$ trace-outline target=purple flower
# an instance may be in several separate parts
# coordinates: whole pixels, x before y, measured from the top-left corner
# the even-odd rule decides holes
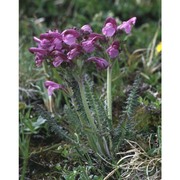
[[[40,39],[39,39],[35,37],[34,38],[35,41],[39,43],[39,46],[43,48],[44,49],[45,49],[49,52],[50,52],[55,49],[60,50],[62,47],[62,37],[60,33],[59,34],[58,30],[54,31],[50,31],[46,33],[40,35]]]
[[[115,20],[116,19],[111,18],[107,18],[105,22],[105,24],[103,28],[102,27],[102,32],[105,36],[110,37],[112,37],[115,33],[117,28],[117,24]]]
[[[46,33],[40,35],[40,39],[36,37],[33,38],[36,43],[37,41],[38,47],[31,47],[29,50],[30,52],[35,54],[35,60],[36,66],[40,67],[43,61],[44,61],[47,56],[51,56],[52,51],[57,50],[61,50],[62,48],[62,38],[60,33],[56,30],[57,31],[50,31]]]
[[[81,46],[76,44],[77,45],[73,45],[72,44],[71,49],[67,54],[67,58],[70,60],[74,59],[76,57],[80,54],[81,54],[82,50],[82,47]]]
[[[71,45],[76,44],[76,40],[79,36],[80,35],[76,30],[72,29],[69,29],[62,32],[62,39],[64,42],[65,43],[68,45]]]
[[[55,38],[52,43],[54,47],[54,49],[59,50],[63,49],[62,48],[62,40],[58,38]]]
[[[59,56],[55,58],[53,62],[54,67],[58,67],[59,66],[63,63],[64,59],[63,60],[61,56]]]
[[[85,25],[81,27],[81,30],[85,33],[92,33],[93,32],[90,25]]]
[[[96,41],[101,40],[105,40],[104,36],[100,34],[94,33],[92,33],[90,34],[88,39],[82,42],[82,46],[85,51],[85,52],[90,53],[94,51],[96,46],[97,46]]]
[[[48,95],[51,96],[52,96],[52,95],[54,91],[54,90],[59,89],[65,90],[65,87],[63,85],[55,83],[56,82],[50,81],[46,81],[44,84],[48,91]]]
[[[85,61],[90,62],[95,62],[96,64],[97,69],[101,69],[99,70],[103,69],[106,69],[109,65],[109,64],[105,59],[97,57],[91,57],[89,58]]]
[[[44,61],[44,56],[40,54],[36,54],[35,59],[35,63],[37,67],[40,67],[41,66],[43,61]]]
[[[116,58],[118,56],[119,52],[118,48],[119,50],[119,42],[118,41],[114,41],[112,44],[106,51],[110,57],[111,58]]]
[[[40,40],[46,39],[51,40],[57,38],[61,39],[61,33],[57,30],[53,31],[49,30],[49,31],[40,35]]]
[[[100,40],[105,40],[104,36],[100,34],[96,33],[92,33],[89,35],[89,39]]]
[[[36,42],[40,43],[41,41],[39,38],[35,37],[33,37],[33,40]]]
[[[123,30],[127,33],[125,34],[129,34],[131,32],[132,26],[136,23],[136,19],[138,18],[135,17],[133,17],[127,21],[125,21],[120,25],[117,27],[117,29],[122,30]]]
[[[32,47],[30,49],[29,47],[29,51],[32,53],[36,53],[34,54],[38,53],[44,55],[46,54],[46,50],[42,49],[43,48]]]
[[[47,51],[47,53],[53,50],[54,46],[53,46],[51,41],[46,39],[44,39],[40,40],[40,43],[38,45],[38,47],[42,48]]]
[[[40,48],[33,47],[29,48],[29,50],[30,52],[35,54],[35,63],[37,67],[40,67],[41,66],[43,61],[44,61],[44,59],[47,54],[46,50]]]
[[[63,62],[67,62],[67,60],[68,60],[66,55],[59,51],[53,51],[52,54],[54,58],[53,63],[54,67],[56,67],[60,66]]]
[[[83,42],[82,41],[82,46],[84,50],[88,53],[93,52],[95,49],[94,43],[94,39],[89,39],[91,40],[87,40]]]

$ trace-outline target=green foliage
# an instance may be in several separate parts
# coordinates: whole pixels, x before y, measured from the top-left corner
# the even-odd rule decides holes
[[[27,135],[21,134],[21,135],[19,139],[19,155],[22,160],[22,166],[20,179],[23,180],[25,176],[28,162],[29,155],[29,151],[30,137]]]
[[[49,126],[51,131],[55,133],[58,137],[62,139],[65,138],[71,142],[74,142],[68,134],[69,133],[65,130],[59,125],[57,123],[56,119],[47,111],[42,107],[39,105],[35,105],[35,108],[36,110],[42,118],[46,120]]]
[[[127,99],[125,110],[124,109],[123,115],[126,119],[126,116],[128,120],[131,120],[133,117],[134,111],[138,104],[138,90],[140,86],[140,82],[141,82],[139,77],[137,77],[134,82],[130,93]]]
[[[70,127],[72,126],[73,129],[71,131],[75,132],[79,132],[79,134],[82,130],[83,124],[81,124],[81,122],[79,120],[78,114],[76,112],[73,107],[72,105],[71,107],[65,106],[64,108],[65,118],[68,122]]]
[[[80,179],[97,180],[102,180],[103,178],[99,176],[91,174],[91,171],[95,168],[92,166],[77,166],[79,167],[74,167],[72,171],[69,171],[64,169],[61,171],[63,171],[62,176],[65,180],[69,180],[78,179],[76,178]]]
[[[82,98],[81,96],[79,87],[77,81],[73,80],[75,81],[71,81],[70,87],[71,85],[73,92],[73,96],[71,98],[71,102],[75,110],[76,111],[78,112],[78,116],[82,126],[84,126],[86,123],[86,127],[89,128],[90,128],[89,121],[85,112],[85,110],[82,102]]]
[[[126,106],[124,108],[123,114],[122,114],[118,124],[116,128],[114,129],[113,134],[114,139],[113,144],[115,151],[118,151],[122,142],[123,142],[126,135],[128,133],[132,131],[135,125],[133,120],[136,108],[138,105],[138,90],[140,86],[141,81],[139,76],[137,76],[132,86],[131,90],[129,94],[126,102]]]
[[[27,167],[28,160],[29,156],[29,152],[30,136],[33,133],[37,133],[37,131],[36,126],[33,126],[32,123],[33,123],[32,120],[34,120],[30,118],[30,114],[31,110],[29,108],[27,112],[25,112],[26,108],[26,106],[23,106],[25,107],[21,109],[19,116],[19,155],[22,165],[22,169],[20,170],[21,174],[20,179],[23,180],[25,176]]]
[[[112,142],[109,131],[111,131],[105,111],[100,102],[95,96],[92,92],[91,86],[91,82],[87,77],[85,83],[86,89],[85,87],[86,93],[86,101],[88,101],[91,111],[90,120],[85,109],[83,102],[81,98],[83,98],[77,83],[74,81],[71,82],[72,90],[73,90],[72,103],[70,106],[65,106],[65,114],[66,122],[68,122],[67,130],[64,130],[61,126],[57,124],[56,119],[48,112],[41,107],[36,105],[35,109],[39,114],[42,118],[46,120],[52,131],[56,133],[60,138],[64,138],[71,141],[72,143],[81,145],[86,149],[90,148],[90,149],[103,156],[106,157],[106,155],[110,156],[110,146],[109,146]],[[86,140],[87,142],[87,148],[84,142],[82,142]]]
[[[98,97],[97,99],[97,95],[95,91],[93,86],[94,86],[93,82],[88,75],[85,75],[84,86],[85,84],[86,101],[87,101],[90,108],[93,113],[92,114],[94,115],[94,119],[95,119],[98,130],[101,133],[108,133],[112,127],[111,126],[110,120],[108,119],[107,114],[104,108],[105,108],[105,104],[102,103]]]
[[[161,31],[160,27],[161,15],[160,9],[161,4],[161,0],[134,0],[130,1],[122,0],[106,1],[106,3],[95,0],[86,2],[83,0],[60,0],[56,1],[42,0],[33,1],[29,0],[23,1],[20,0],[20,22],[19,33],[20,37],[19,68],[20,99],[21,103],[20,110],[20,121],[19,125],[20,136],[19,140],[20,156],[20,167],[21,179],[25,179],[30,174],[31,178],[40,179],[46,178],[53,179],[60,179],[62,174],[65,179],[73,179],[77,178],[86,179],[102,179],[113,170],[119,157],[114,156],[113,163],[106,152],[106,144],[111,154],[124,151],[120,158],[124,158],[129,149],[124,139],[134,140],[141,145],[148,156],[144,156],[133,164],[137,163],[137,169],[140,162],[147,165],[154,161],[154,158],[160,157],[161,151],[161,123],[160,118],[161,104],[160,100],[161,96],[161,77],[160,66],[161,54],[156,54],[156,46],[161,40]],[[30,115],[34,110],[24,112],[23,109],[30,106],[34,103],[44,104],[48,110],[48,97],[43,85],[44,80],[50,75],[57,82],[61,84],[59,74],[55,70],[47,71],[43,68],[35,68],[34,61],[34,56],[29,53],[28,49],[33,43],[32,36],[36,36],[50,29],[56,28],[62,30],[66,28],[76,26],[80,27],[84,24],[90,24],[94,31],[101,32],[102,25],[107,16],[114,16],[118,22],[126,20],[131,16],[137,16],[137,22],[132,34],[128,35],[125,42],[121,42],[122,48],[122,52],[120,55],[120,61],[116,61],[113,70],[112,88],[113,104],[113,127],[111,127],[106,114],[106,109],[103,98],[99,99],[100,95],[104,94],[105,86],[104,82],[105,74],[99,72],[92,74],[96,76],[92,83],[90,77],[85,77],[84,83],[85,87],[85,97],[93,120],[96,128],[93,128],[84,108],[79,87],[76,81],[70,83],[74,94],[71,98],[71,104],[64,105],[64,97],[61,93],[55,92],[53,102],[55,117],[43,108],[39,113],[43,115],[38,117]],[[48,124],[54,132],[63,140],[60,144],[66,141],[71,148],[67,149],[62,145],[60,150],[53,148],[56,139],[50,141],[52,143],[44,147],[41,143],[37,143],[40,148],[39,152],[43,151],[50,152],[53,150],[59,156],[63,156],[66,160],[59,159],[51,162],[54,166],[58,161],[66,165],[65,167],[59,166],[50,173],[43,173],[41,177],[31,173],[26,174],[29,163],[29,154],[33,152],[36,148],[31,138],[32,135],[42,135],[42,130]],[[144,81],[150,88],[138,97],[139,93],[137,88],[134,89],[130,86],[134,80],[135,71],[140,71]],[[108,179],[119,179],[124,172],[129,173],[129,178],[139,178],[146,179],[148,176],[139,175],[138,169],[127,172],[127,167],[124,171],[120,168]],[[72,149],[80,150],[77,156],[73,156],[69,159]],[[86,163],[82,165],[74,165],[71,161],[82,161]],[[60,112],[61,113],[60,120],[55,115]],[[124,106],[127,91],[129,95]],[[152,165],[159,170],[159,164]],[[151,174],[150,169],[147,168],[147,175]],[[136,153],[136,145],[131,150]],[[94,152],[98,152],[102,156],[101,158]],[[93,168],[99,169],[98,173],[93,170]],[[129,165],[128,161],[124,160],[123,162]],[[52,155],[48,155],[48,162]],[[66,98],[65,101],[68,102],[70,98]],[[151,179],[157,179],[153,175]],[[93,82],[97,87],[95,90]],[[125,48],[123,43],[127,43]],[[46,133],[45,140],[48,138]],[[145,160],[147,157],[152,159]],[[128,91],[129,85],[131,90]],[[70,166],[74,168],[69,169]]]
[[[75,112],[76,112],[79,119],[80,120],[75,123],[79,124],[80,128],[78,133],[80,138],[80,133],[82,130],[82,135],[84,135],[87,137],[88,145],[93,150],[97,153],[98,153],[104,156],[106,154],[110,155],[109,152],[109,148],[107,144],[107,139],[106,141],[105,136],[107,136],[109,130],[108,123],[108,119],[105,113],[105,111],[102,107],[102,105],[98,99],[96,99],[94,94],[91,88],[92,86],[92,81],[90,81],[86,76],[86,79],[82,82],[85,86],[85,94],[82,94],[82,92],[80,89],[80,85],[78,88],[78,83],[74,81],[75,82],[71,82],[73,91],[72,103],[74,107]],[[85,104],[86,102],[88,107],[84,106],[82,98],[84,98]],[[74,117],[73,118],[71,121],[73,121]],[[86,113],[90,113],[89,115]],[[100,115],[103,114],[102,116]]]
[[[37,116],[35,116],[31,107],[30,108],[28,107],[24,107],[24,108],[20,110],[19,115],[19,134],[22,135],[22,138],[26,136],[34,134],[38,134],[40,129],[44,127],[46,120],[41,117],[37,118]]]

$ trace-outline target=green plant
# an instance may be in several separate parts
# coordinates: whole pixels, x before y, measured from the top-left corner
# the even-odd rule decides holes
[[[115,62],[114,58],[117,58],[119,51],[119,42],[116,38],[118,37],[118,31],[124,31],[129,34],[133,25],[135,24],[136,18],[134,17],[118,26],[114,18],[107,18],[104,26],[102,29],[104,36],[92,33],[92,28],[88,25],[83,26],[80,32],[73,29],[64,30],[61,35],[58,31],[50,31],[44,34],[41,34],[40,39],[34,37],[34,40],[39,43],[38,48],[33,47],[29,50],[36,55],[35,61],[37,66],[41,66],[42,64],[46,72],[48,68],[52,68],[56,75],[61,73],[63,78],[66,83],[66,86],[50,81],[45,81],[45,86],[48,90],[49,99],[51,105],[53,91],[57,89],[63,90],[67,95],[70,101],[65,108],[66,120],[69,124],[64,130],[62,126],[58,125],[55,119],[50,113],[39,106],[35,107],[41,117],[46,120],[49,125],[51,130],[56,133],[59,137],[67,140],[75,146],[82,159],[88,157],[89,164],[92,160],[89,154],[91,151],[95,153],[95,157],[101,162],[107,163],[112,166],[114,161],[115,163],[116,155],[128,127],[133,116],[133,112],[137,103],[137,91],[140,83],[138,77],[135,81],[131,92],[127,101],[126,107],[124,111],[123,117],[118,124],[116,128],[114,128],[112,116],[112,72]],[[86,74],[88,62],[94,62],[98,70],[102,70],[107,69],[107,91],[106,96],[107,104],[101,103],[93,89],[93,84],[90,76]],[[87,53],[93,53],[93,56],[84,61],[83,59],[89,54]],[[76,44],[77,38],[81,40],[81,44]],[[97,52],[96,46],[102,50]],[[97,56],[104,56],[107,60],[99,57]],[[52,113],[53,109],[50,105],[50,112]],[[58,67],[62,64],[59,72]],[[109,45],[102,44],[106,42]],[[87,41],[83,39],[87,37]],[[64,54],[67,50],[68,54]],[[68,73],[72,70],[72,74]],[[48,73],[52,76],[53,74]]]
[[[92,180],[90,179],[96,180],[100,180],[104,179],[102,177],[91,174],[91,172],[93,169],[93,167],[91,166],[80,166],[73,168],[73,170],[72,171],[64,170],[63,169],[62,177],[66,179],[64,180],[70,180],[78,178],[79,179],[85,179]]]
[[[22,134],[21,135],[19,139],[19,147],[20,151],[19,152],[20,158],[22,158],[22,166],[20,178],[22,180],[25,178],[26,171],[29,155],[29,149],[30,137],[28,135]]]
[[[79,117],[82,126],[86,125],[87,126],[92,129],[93,135],[88,135],[88,140],[91,145],[91,148],[103,156],[107,155],[111,158],[110,152],[112,141],[109,135],[108,141],[103,135],[103,139],[98,133],[98,129],[97,128],[101,127],[102,120],[100,118],[104,118],[107,122],[107,129],[111,131],[112,127],[112,97],[111,92],[112,70],[115,60],[112,60],[117,57],[119,53],[119,49],[118,32],[125,31],[126,34],[129,34],[133,25],[134,25],[136,21],[136,17],[134,17],[118,26],[115,19],[111,18],[107,18],[104,26],[102,29],[103,35],[95,33],[92,33],[92,28],[88,25],[84,25],[80,31],[73,29],[68,29],[64,31],[60,34],[58,30],[54,31],[50,31],[44,34],[41,34],[40,39],[34,37],[34,40],[39,43],[39,48],[33,47],[28,50],[36,55],[35,61],[37,66],[43,65],[46,69],[52,65],[56,68],[62,64],[62,63],[66,63],[65,67],[62,66],[61,70],[64,72],[63,77],[67,83],[68,86],[72,88],[73,97],[72,101],[80,106],[79,108],[82,112],[83,118]],[[94,62],[98,70],[107,69],[107,111],[108,117],[105,117],[105,112],[103,117],[98,114],[102,114],[97,107],[102,105],[97,104],[96,100],[93,94],[90,94],[90,92],[85,92],[84,76],[88,62]],[[51,81],[47,81],[45,84],[46,88],[48,88],[48,93],[51,98],[54,89],[61,89],[68,93],[69,89],[64,87],[64,85],[60,85]],[[89,95],[92,100],[94,109],[91,110],[87,100],[86,93]],[[86,57],[89,52],[96,56],[91,56],[85,62],[82,58]],[[66,70],[72,70],[73,73],[70,77]],[[93,110],[96,114],[97,120],[92,115]],[[77,40],[82,42],[80,44],[76,44]],[[108,61],[104,59],[98,56],[104,56]],[[78,86],[73,86],[76,82]],[[99,47],[101,51],[97,51]],[[112,38],[113,34],[115,36]],[[52,108],[49,110],[52,111]],[[87,83],[87,87],[89,86]]]
[[[135,178],[140,179],[161,179],[156,172],[152,177],[149,167],[149,178],[145,174],[146,170],[145,165],[154,158],[160,158],[160,148],[157,142],[157,130],[161,127],[160,117],[161,109],[161,76],[160,67],[161,53],[156,53],[156,47],[161,40],[160,23],[161,17],[161,0],[134,0],[130,1],[122,0],[109,0],[105,3],[94,0],[88,2],[81,0],[60,0],[56,1],[40,0],[35,1],[27,0],[25,1],[20,1],[19,12],[19,43],[20,47],[19,52],[19,87],[20,113],[24,122],[26,112],[22,112],[23,106],[31,107],[35,104],[40,104],[43,108],[44,114],[47,110],[50,116],[49,120],[54,116],[54,124],[49,122],[48,120],[37,128],[33,127],[31,132],[29,127],[19,135],[20,142],[20,165],[19,167],[20,177],[22,176],[23,162],[23,151],[25,157],[25,149],[28,149],[27,163],[25,164],[24,179],[63,179],[61,175],[72,175],[74,170],[79,166],[76,178],[86,170],[85,166],[92,166],[91,171],[87,173],[88,176],[92,175],[104,178],[119,165],[121,165],[109,179],[124,179],[126,174],[131,179]],[[120,54],[114,64],[112,70],[112,117],[113,133],[110,131],[113,141],[113,147],[119,147],[114,152],[120,152],[123,154],[115,154],[113,162],[103,158],[97,157],[88,144],[87,138],[83,133],[83,129],[79,123],[79,119],[76,113],[80,108],[77,103],[75,110],[71,95],[61,92],[55,92],[51,98],[50,98],[44,85],[44,81],[51,79],[59,84],[63,84],[71,90],[70,84],[63,79],[65,73],[59,68],[48,67],[50,66],[35,68],[32,60],[33,56],[27,50],[32,44],[32,36],[36,36],[51,29],[62,29],[66,28],[79,27],[83,24],[91,22],[94,32],[100,32],[103,24],[106,17],[115,17],[118,24],[136,14],[137,21],[133,32],[120,41]],[[97,71],[89,64],[85,72],[89,78],[91,91],[95,97],[100,103],[104,110],[102,114],[107,115],[107,105],[106,94],[107,84],[105,71]],[[132,87],[137,71],[141,72],[140,76],[142,80],[136,96],[139,96],[138,100],[138,106],[134,106],[133,115],[130,121],[125,121],[119,127],[119,135],[120,139],[115,140],[114,136],[116,136],[115,130],[123,119],[123,112],[125,109],[127,100],[131,93]],[[126,141],[132,141],[139,144],[150,158],[148,158],[143,155],[139,154],[143,159],[138,159],[134,161],[138,156],[128,159],[125,155],[134,155],[139,148],[133,148]],[[60,131],[62,129],[66,136],[70,136],[76,142],[74,143],[59,133],[55,134],[45,130],[48,126],[53,130],[52,125],[57,126]],[[97,119],[95,107],[91,108],[93,101],[88,103],[93,118]],[[25,118],[35,123],[40,115],[30,118]],[[157,172],[160,172],[159,162],[155,164]],[[153,44],[153,37],[158,29],[158,34]],[[125,156],[124,162],[116,163]],[[40,164],[37,169],[36,163],[32,164],[32,160]],[[92,128],[85,128],[90,134]],[[35,109],[31,109],[31,113],[35,114]],[[87,94],[85,89],[85,97],[92,96]],[[68,73],[73,74],[71,67]],[[138,170],[143,169],[144,175]],[[84,83],[86,90],[86,76]],[[24,132],[24,138],[20,135]],[[128,166],[133,169],[127,170]],[[126,153],[131,150],[133,153]],[[78,144],[82,143],[79,148]],[[143,163],[144,167],[139,164]],[[149,61],[151,55],[151,63]],[[24,141],[24,149],[22,146]],[[55,167],[57,163],[58,168]],[[21,123],[19,123],[21,129]]]
[[[24,116],[24,113],[20,113],[20,120],[19,137],[19,155],[21,159],[22,157],[22,162],[21,177],[20,175],[21,180],[23,180],[25,177],[27,165],[28,160],[29,156],[29,150],[30,136],[29,134],[25,132],[26,127],[28,127],[30,131],[30,132],[34,131],[34,130],[30,121],[28,124],[28,122],[30,119],[30,109]],[[23,122],[26,121],[26,123]]]
[[[117,64],[124,65],[124,71],[115,79],[121,79],[121,83],[124,85],[123,79],[129,73],[138,74],[134,70],[139,66],[138,62],[132,62],[133,58],[139,58],[138,52],[128,56],[128,61],[124,60],[119,63],[114,58],[119,59],[119,52],[122,51],[125,58],[128,53],[127,48],[125,44],[130,36],[122,36],[121,43],[122,41],[121,50],[117,33],[124,31],[128,35],[137,18],[134,17],[118,26],[115,19],[108,17],[102,29],[103,35],[92,33],[92,29],[88,24],[78,29],[74,28],[65,30],[61,33],[57,30],[50,31],[40,35],[40,38],[34,37],[34,40],[38,43],[38,47],[33,47],[29,50],[36,55],[35,62],[38,67],[42,65],[47,79],[44,85],[48,90],[48,98],[46,102],[46,108],[49,103],[47,110],[37,105],[35,107],[42,119],[46,121],[49,125],[51,130],[57,134],[62,139],[66,140],[75,147],[82,160],[87,160],[90,165],[94,159],[90,156],[93,152],[96,160],[103,164],[103,169],[114,167],[117,161],[117,153],[122,147],[125,138],[133,136],[137,132],[135,129],[137,125],[135,121],[138,103],[138,95],[141,82],[139,77],[131,79],[130,83],[134,82],[124,107],[121,116],[118,120],[118,122],[113,119],[112,96],[112,92],[116,90],[112,89],[113,71],[114,67],[118,72]],[[93,82],[93,78],[101,77],[101,74],[105,75],[101,70],[107,69],[106,90],[106,98],[99,98],[99,92],[97,92],[96,86]],[[53,107],[53,102],[59,102],[54,96],[57,89],[61,89],[63,93],[66,104],[61,112],[61,116]],[[148,62],[147,64],[152,64],[152,54],[154,55],[155,40],[153,40]],[[95,69],[89,64],[93,62],[97,68],[97,73],[91,73]],[[116,171],[115,177],[121,178],[120,172]],[[51,78],[58,83],[48,80]],[[60,117],[59,123],[56,121]],[[78,174],[74,173],[73,176]]]

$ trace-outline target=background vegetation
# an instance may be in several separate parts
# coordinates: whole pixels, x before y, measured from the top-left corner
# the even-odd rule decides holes
[[[19,43],[19,92],[19,159],[20,179],[64,179],[68,180],[79,179],[102,179],[106,177],[110,179],[116,179],[122,177],[122,179],[161,179],[161,166],[160,162],[161,156],[161,53],[157,50],[157,46],[161,41],[161,0],[134,0],[130,1],[122,0],[92,0],[88,1],[80,0],[38,0],[34,1],[28,0],[24,1],[20,0],[19,17]],[[112,94],[113,98],[113,119],[116,124],[124,109],[126,100],[131,90],[136,75],[139,74],[142,82],[141,86],[138,90],[138,101],[139,105],[134,112],[133,122],[129,127],[129,133],[122,138],[123,142],[119,152],[118,160],[122,162],[122,167],[106,168],[102,169],[95,159],[91,164],[80,160],[73,146],[49,130],[47,122],[42,118],[40,118],[34,109],[34,104],[39,104],[45,106],[48,110],[48,99],[46,91],[42,85],[47,76],[43,68],[36,68],[33,55],[29,53],[28,48],[34,45],[32,37],[37,36],[51,29],[56,29],[63,30],[67,28],[75,26],[80,27],[85,24],[90,24],[96,32],[100,32],[105,19],[110,16],[116,18],[119,22],[128,19],[133,16],[137,16],[137,22],[133,30],[131,35],[127,37],[127,44],[122,46],[124,50],[117,64],[113,70]],[[63,109],[66,100],[62,93],[57,93],[54,105],[54,111],[58,114],[57,123],[61,124],[63,117]],[[100,76],[96,75],[95,84],[97,81],[100,89],[105,86],[105,73]],[[133,154],[132,158],[127,157]]]

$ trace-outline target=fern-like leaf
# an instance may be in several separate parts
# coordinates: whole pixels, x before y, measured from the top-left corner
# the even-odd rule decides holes
[[[86,114],[85,111],[82,101],[80,92],[78,84],[75,80],[73,82],[72,80],[70,84],[73,90],[73,95],[71,99],[72,101],[72,105],[74,108],[74,109],[78,116],[80,121],[81,121],[81,125],[85,125],[86,124],[87,126],[88,122],[88,119]]]
[[[93,82],[87,74],[85,77],[85,82],[84,80],[85,87],[86,99],[88,103],[95,120],[96,120],[96,124],[101,134],[106,132],[106,133],[110,130],[108,122],[109,122],[108,116],[107,115],[105,109],[104,109],[102,104],[95,93],[93,89]]]
[[[137,76],[134,82],[129,95],[126,102],[126,106],[125,107],[122,115],[120,119],[120,121],[115,129],[113,133],[114,145],[115,151],[119,149],[119,146],[124,139],[127,133],[133,129],[133,126],[135,126],[133,121],[132,121],[136,107],[138,106],[138,96],[139,98],[138,92],[141,82],[141,80],[139,76]]]
[[[130,121],[133,117],[134,111],[138,104],[138,88],[139,90],[141,80],[139,76],[135,79],[135,80],[133,84],[132,88],[129,95],[127,99],[125,110],[123,112],[123,116],[128,118]]]
[[[79,119],[79,118],[76,111],[75,111],[73,107],[66,106],[64,107],[65,117],[66,119],[69,124],[70,128],[70,132],[71,131],[71,128],[73,133],[77,131],[80,132],[81,132],[81,130],[83,126],[83,125]]]
[[[62,139],[64,139],[64,138],[74,143],[76,142],[70,137],[70,136],[68,132],[68,131],[65,130],[62,126],[58,125],[55,118],[51,116],[53,115],[50,114],[50,112],[46,111],[43,107],[39,105],[35,105],[35,108],[38,113],[42,118],[46,119],[51,131],[55,133],[56,135]]]

